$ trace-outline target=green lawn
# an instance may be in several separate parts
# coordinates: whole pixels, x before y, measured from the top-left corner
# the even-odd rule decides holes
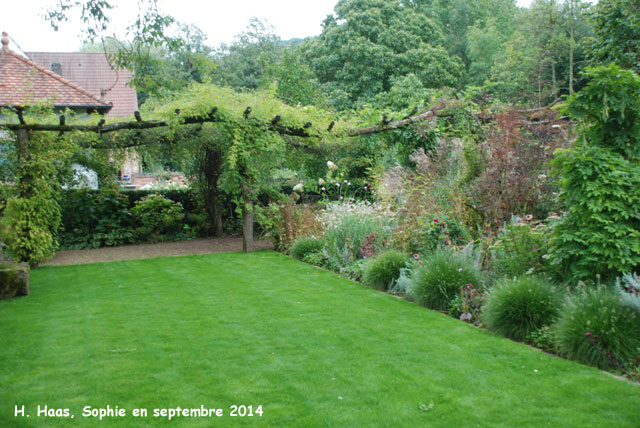
[[[640,387],[597,370],[557,358],[347,280],[271,251],[248,254],[218,254],[33,269],[31,296],[0,302],[0,427],[102,426],[107,427],[181,426],[196,427],[226,426],[339,427],[640,427]],[[153,408],[201,408],[223,408],[223,417],[153,417]],[[108,405],[126,410],[127,417],[82,418],[82,407],[104,408]],[[75,419],[36,417],[37,405],[70,410]],[[228,410],[231,405],[262,406],[263,416],[231,417]],[[149,417],[133,418],[133,408],[148,408]],[[30,417],[14,417],[14,405],[23,406]]]

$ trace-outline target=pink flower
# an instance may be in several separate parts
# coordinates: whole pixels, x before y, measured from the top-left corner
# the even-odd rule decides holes
[[[413,253],[413,257],[416,261],[417,260],[420,258],[419,254],[415,253],[414,255]]]
[[[432,220],[436,223],[437,223],[440,221],[436,218],[435,218]]]
[[[458,272],[462,272],[463,270],[464,269],[460,268],[459,267]]]

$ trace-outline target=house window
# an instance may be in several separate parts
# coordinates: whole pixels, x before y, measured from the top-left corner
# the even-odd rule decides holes
[[[52,63],[51,66],[51,70],[55,73],[61,75],[62,73],[62,68],[60,63]]]

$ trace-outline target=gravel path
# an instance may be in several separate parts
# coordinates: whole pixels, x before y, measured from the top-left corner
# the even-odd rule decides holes
[[[205,239],[178,242],[132,245],[117,247],[109,247],[87,250],[70,250],[57,252],[53,258],[38,265],[40,266],[49,266],[79,264],[148,258],[197,254],[204,254],[220,252],[238,252],[242,250],[242,238],[232,237]],[[255,240],[254,245],[256,250],[265,249],[274,249],[271,241],[263,241]]]

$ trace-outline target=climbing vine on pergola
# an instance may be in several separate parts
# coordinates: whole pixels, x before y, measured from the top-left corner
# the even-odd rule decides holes
[[[240,195],[243,226],[243,250],[248,252],[253,250],[253,206],[261,181],[271,160],[282,158],[290,146],[322,153],[322,144],[341,141],[347,138],[387,131],[431,119],[445,107],[443,103],[417,115],[415,110],[405,117],[395,121],[384,116],[376,126],[354,127],[348,120],[338,120],[333,114],[314,107],[293,107],[285,104],[266,92],[238,93],[230,89],[207,85],[194,85],[183,92],[163,101],[149,104],[143,114],[135,112],[135,120],[108,124],[103,118],[96,124],[69,124],[65,116],[60,116],[56,122],[27,123],[22,110],[17,110],[16,121],[0,124],[0,129],[12,130],[17,136],[17,159],[20,171],[16,180],[19,190],[18,198],[27,199],[35,196],[30,186],[34,183],[33,174],[28,172],[28,164],[32,160],[30,142],[39,133],[49,133],[62,141],[66,133],[72,137],[68,139],[83,148],[127,148],[151,143],[150,139],[140,137],[153,128],[165,128],[166,132],[156,143],[176,144],[182,129],[189,125],[195,126],[190,138],[204,138],[209,134],[226,143],[207,147],[217,166],[211,173],[215,184],[224,173],[226,183]],[[26,234],[22,243],[28,251],[31,228],[26,224]],[[37,261],[44,257],[37,257],[30,260]],[[31,221],[26,217],[23,222]]]

